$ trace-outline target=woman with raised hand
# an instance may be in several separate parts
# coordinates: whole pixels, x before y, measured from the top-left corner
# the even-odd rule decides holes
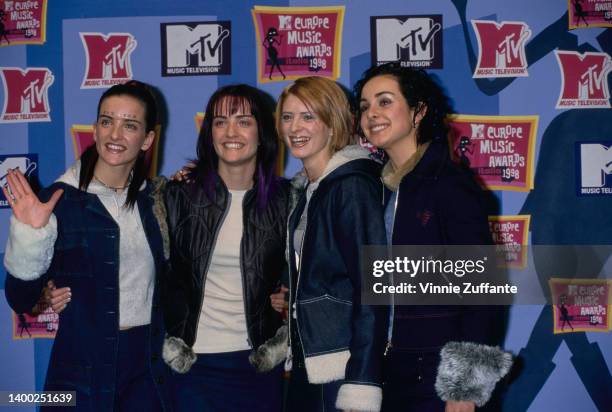
[[[380,204],[381,190],[379,179],[380,166],[369,158],[368,151],[353,143],[352,117],[345,92],[334,82],[323,77],[304,77],[286,87],[279,98],[276,115],[277,129],[294,157],[302,161],[308,186],[299,199],[289,218],[287,251],[290,268],[290,305],[289,309],[290,353],[286,366],[291,368],[287,410],[293,412],[306,411],[310,412],[335,410],[378,411],[381,403],[381,362],[387,318],[386,311],[381,307],[368,306],[361,303],[361,271],[360,266],[361,246],[385,243],[383,215]]]
[[[161,359],[163,324],[159,301],[159,281],[165,268],[163,238],[154,211],[156,185],[146,179],[145,153],[154,143],[158,107],[148,86],[135,80],[106,89],[99,101],[94,133],[94,144],[52,185],[36,196],[20,170],[9,171],[7,187],[3,191],[13,211],[4,262],[7,270],[5,293],[10,306],[18,313],[28,312],[38,301],[43,287],[60,290],[59,299],[51,302],[55,309],[62,310],[46,376],[45,391],[76,391],[76,411],[146,410],[151,411],[170,410],[169,371]]]
[[[402,67],[397,63],[389,63],[366,71],[354,88],[359,103],[358,118],[361,130],[370,143],[385,151],[388,159],[382,173],[385,190],[385,219],[388,243],[394,245],[489,245],[491,241],[483,193],[471,176],[449,158],[446,117],[450,112],[448,101],[441,88],[425,71]],[[393,310],[386,351],[383,411],[429,411],[464,412],[471,411],[487,402],[497,381],[507,373],[513,358],[496,347],[504,317],[498,307],[448,306],[396,306]]]
[[[273,101],[258,89],[247,85],[230,85],[217,90],[209,99],[197,146],[197,161],[182,180],[168,183],[165,192],[171,251],[171,268],[167,276],[164,306],[168,334],[164,348],[164,359],[177,372],[175,376],[177,409],[181,411],[280,411],[282,406],[282,372],[279,367],[268,373],[258,373],[249,362],[251,352],[273,336],[282,322],[281,316],[271,308],[269,296],[277,287],[281,275],[286,268],[284,257],[288,191],[288,182],[274,175],[279,143],[274,125]]]

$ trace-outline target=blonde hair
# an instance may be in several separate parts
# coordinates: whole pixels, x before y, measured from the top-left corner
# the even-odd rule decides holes
[[[279,136],[283,137],[281,133],[281,118],[283,105],[289,95],[293,95],[303,102],[332,132],[330,146],[332,154],[348,145],[354,143],[353,126],[353,118],[347,96],[340,86],[335,82],[324,77],[310,76],[297,79],[294,83],[286,87],[280,95],[276,109],[276,126]]]

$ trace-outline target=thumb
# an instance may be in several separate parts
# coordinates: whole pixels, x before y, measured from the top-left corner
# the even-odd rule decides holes
[[[59,189],[53,193],[51,197],[47,203],[51,208],[54,208],[57,203],[62,195],[64,191],[63,189]]]
[[[288,291],[288,288],[283,285],[281,285],[281,287],[280,292],[284,292],[283,293]]]
[[[49,280],[47,283],[47,288],[51,289],[52,290],[56,288],[54,283],[53,280]]]

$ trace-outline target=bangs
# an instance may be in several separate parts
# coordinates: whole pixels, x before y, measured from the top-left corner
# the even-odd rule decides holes
[[[225,95],[215,102],[212,112],[214,117],[221,116],[230,116],[238,113],[250,115],[253,115],[251,102],[244,96]]]

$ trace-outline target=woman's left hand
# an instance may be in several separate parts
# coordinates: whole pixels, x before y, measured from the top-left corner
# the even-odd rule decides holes
[[[447,401],[446,403],[445,412],[475,412],[475,406],[474,402],[468,401]]]

